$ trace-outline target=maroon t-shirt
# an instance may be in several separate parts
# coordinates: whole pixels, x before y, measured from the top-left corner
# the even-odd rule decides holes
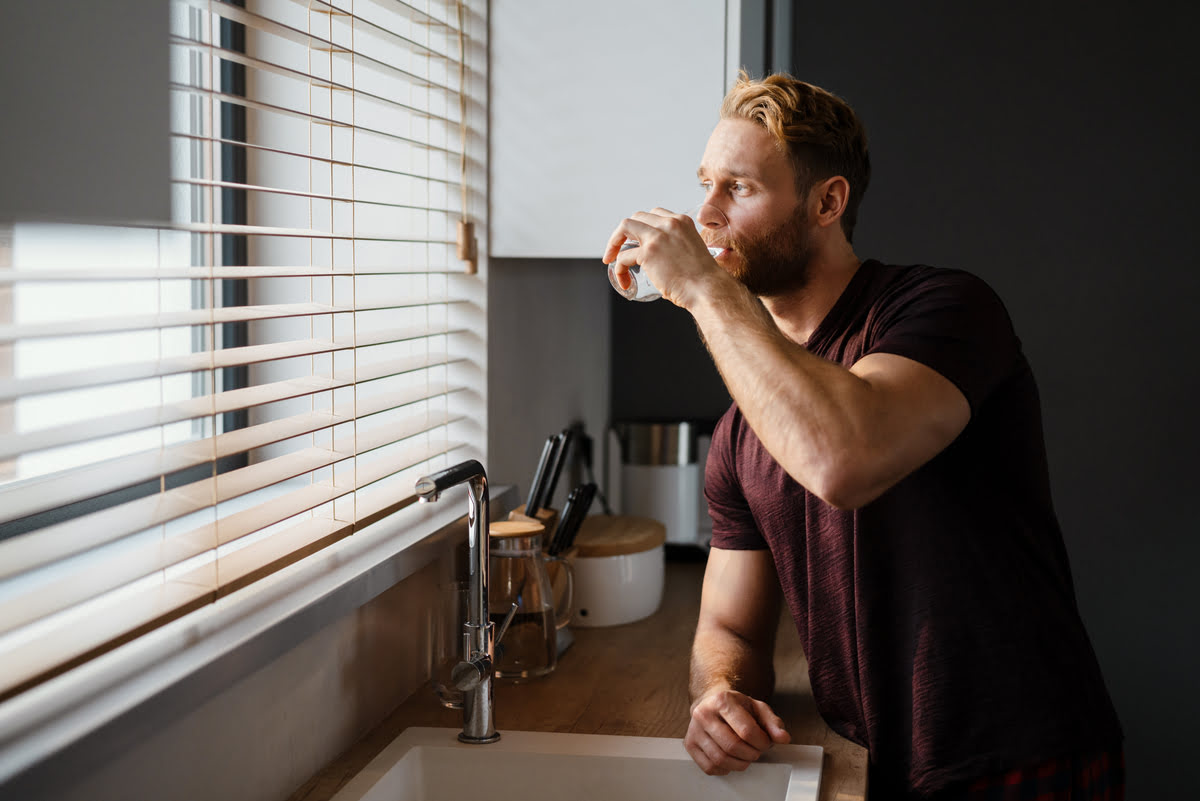
[[[848,367],[869,353],[898,354],[933,368],[960,388],[972,409],[968,427],[945,450],[863,508],[849,512],[829,506],[792,479],[765,449],[734,404],[715,429],[708,460],[705,491],[713,521],[713,547],[725,549],[770,549],[807,658],[814,697],[822,716],[835,731],[869,749],[873,789],[910,787],[924,794],[961,781],[1059,755],[1119,744],[1122,733],[1076,604],[1067,555],[1051,500],[1038,394],[1034,379],[1002,302],[984,282],[968,273],[922,266],[900,267],[865,261],[806,345],[810,352]]]

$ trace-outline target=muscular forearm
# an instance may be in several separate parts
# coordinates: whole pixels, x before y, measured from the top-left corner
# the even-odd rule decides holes
[[[787,337],[764,307],[745,288],[728,276],[717,276],[686,308],[692,313],[730,393],[763,446],[798,483],[833,506],[853,509],[868,503],[941,451],[963,430],[971,415],[963,392],[933,369],[903,357],[886,353],[868,354],[849,368],[819,357]]]
[[[689,308],[728,390],[764,446],[797,481],[823,499],[842,506],[844,489],[857,479],[847,471],[861,468],[871,458],[867,451],[872,445],[870,430],[872,400],[868,383],[845,368],[816,356],[784,335],[765,308],[743,287],[731,279],[718,282],[715,289]]]
[[[769,550],[734,551],[712,548],[706,570],[697,629],[693,647],[690,688],[692,701],[690,724],[683,744],[704,771],[717,776],[732,770],[743,770],[773,744],[790,741],[783,723],[767,703],[774,686],[774,646],[781,608],[781,592]]]
[[[715,690],[732,689],[758,699],[767,699],[774,690],[773,642],[755,645],[729,630],[714,626],[698,628],[693,646],[689,689],[692,702]]]

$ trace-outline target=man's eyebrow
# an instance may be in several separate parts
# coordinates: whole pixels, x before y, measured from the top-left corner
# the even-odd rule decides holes
[[[762,179],[753,171],[748,169],[735,167],[734,169],[719,171],[724,175],[730,178],[739,179],[746,179],[762,183]],[[702,164],[697,170],[697,178],[703,178],[707,176],[708,171]]]

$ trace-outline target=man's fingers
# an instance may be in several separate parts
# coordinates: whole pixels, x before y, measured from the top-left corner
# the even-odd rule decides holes
[[[731,733],[755,751],[760,752],[767,750],[772,742],[772,738],[760,724],[757,707],[758,702],[745,696],[727,696],[716,710],[726,724]],[[745,704],[746,700],[750,702],[749,707]]]
[[[642,238],[656,231],[658,227],[655,223],[660,221],[660,216],[645,212],[637,212],[630,217],[622,220],[608,240],[602,260],[606,264],[610,264],[616,257],[622,244],[627,240],[641,241]]]
[[[706,774],[712,776],[721,776],[726,775],[731,771],[721,767],[698,745],[693,742],[685,742],[685,748],[696,764]]]
[[[753,746],[738,734],[725,721],[719,721],[707,727],[707,732],[710,737],[721,749],[725,753],[731,757],[747,764],[757,760],[764,749]]]
[[[659,207],[649,212],[643,211],[636,212],[620,223],[608,240],[602,261],[606,264],[612,263],[623,243],[627,240],[644,241],[644,238],[656,232],[677,224],[686,217]],[[685,229],[690,230],[694,227],[690,223]]]
[[[781,744],[790,743],[790,735],[784,727],[782,719],[765,703],[754,699],[753,703],[756,715],[760,723],[773,742]]]
[[[712,775],[724,775],[732,771],[743,771],[750,765],[752,760],[743,759],[726,751],[719,742],[712,737],[702,728],[693,725],[685,741],[685,747],[705,773]]]

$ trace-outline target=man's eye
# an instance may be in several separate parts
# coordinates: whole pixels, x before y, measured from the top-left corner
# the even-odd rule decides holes
[[[748,187],[744,184],[740,182],[735,182],[733,185],[733,190],[739,194],[743,194],[748,191]]]

